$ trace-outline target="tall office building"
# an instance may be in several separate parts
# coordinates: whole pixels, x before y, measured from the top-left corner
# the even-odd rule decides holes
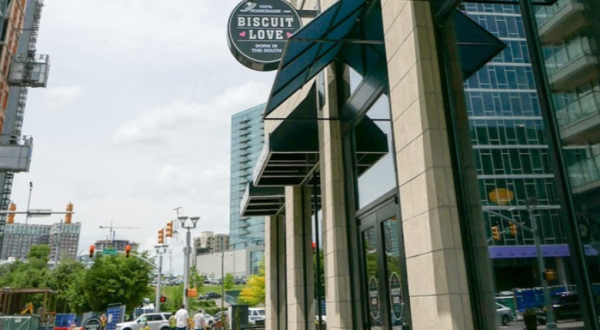
[[[242,217],[240,214],[240,204],[247,186],[253,179],[253,170],[263,146],[264,140],[262,114],[266,105],[262,104],[233,115],[231,127],[231,166],[230,189],[230,236],[229,243],[231,248],[235,250],[243,249],[249,246],[258,245],[262,245],[264,238],[264,217]]]

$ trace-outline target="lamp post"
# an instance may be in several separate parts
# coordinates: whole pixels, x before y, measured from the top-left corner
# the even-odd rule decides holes
[[[187,311],[188,307],[189,307],[187,294],[189,283],[189,260],[191,252],[191,234],[190,230],[195,229],[200,217],[195,217],[179,216],[178,219],[180,222],[182,228],[187,230],[186,234],[186,238],[184,250],[184,257],[185,255],[184,264],[184,288],[183,303]],[[187,225],[187,220],[190,219],[193,225]]]
[[[155,246],[156,252],[159,258],[158,269],[158,273],[156,290],[155,307],[155,311],[156,313],[160,312],[160,304],[161,290],[162,268],[163,255],[167,252],[168,245],[157,245]]]
[[[547,281],[545,275],[545,266],[541,250],[540,233],[541,232],[537,224],[537,220],[534,215],[535,205],[538,201],[534,198],[532,198],[527,201],[527,210],[529,218],[531,222],[531,228],[528,227],[517,221],[499,213],[489,210],[483,209],[484,212],[497,216],[502,219],[532,233],[534,238],[534,244],[536,248],[537,259],[539,274],[542,285],[544,296],[546,311],[546,325],[547,329],[556,329],[556,324],[554,318],[553,310]],[[516,207],[512,207],[507,210],[511,211],[516,209]]]

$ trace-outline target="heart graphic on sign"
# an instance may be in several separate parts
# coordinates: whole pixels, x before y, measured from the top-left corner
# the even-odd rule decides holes
[[[288,32],[286,34],[288,38],[293,35],[291,34],[293,33]]]
[[[242,37],[245,37],[246,36],[246,32],[244,31],[238,34]]]

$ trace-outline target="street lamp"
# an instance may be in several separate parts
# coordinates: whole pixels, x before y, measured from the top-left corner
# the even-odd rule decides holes
[[[161,245],[157,245],[155,246],[156,252],[159,257],[158,273],[156,290],[155,307],[155,311],[156,313],[160,312],[160,303],[161,289],[162,269],[163,253],[164,255],[167,251],[168,245],[165,244]]]
[[[185,259],[184,260],[184,288],[183,303],[187,311],[188,308],[188,299],[187,294],[189,283],[189,260],[191,252],[191,234],[190,230],[195,229],[200,217],[194,216],[196,217],[179,216],[178,219],[180,222],[182,228],[187,230],[186,236],[186,240],[184,250]],[[192,221],[192,225],[187,225],[188,219]]]

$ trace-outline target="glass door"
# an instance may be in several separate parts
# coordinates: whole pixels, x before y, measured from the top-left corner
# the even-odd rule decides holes
[[[360,229],[362,249],[364,299],[365,303],[365,318],[367,328],[374,330],[384,329],[389,330],[396,330],[409,329],[406,318],[405,291],[406,286],[403,268],[401,262],[399,221],[396,214],[398,209],[397,205],[392,200],[372,210],[359,216],[361,225]]]

